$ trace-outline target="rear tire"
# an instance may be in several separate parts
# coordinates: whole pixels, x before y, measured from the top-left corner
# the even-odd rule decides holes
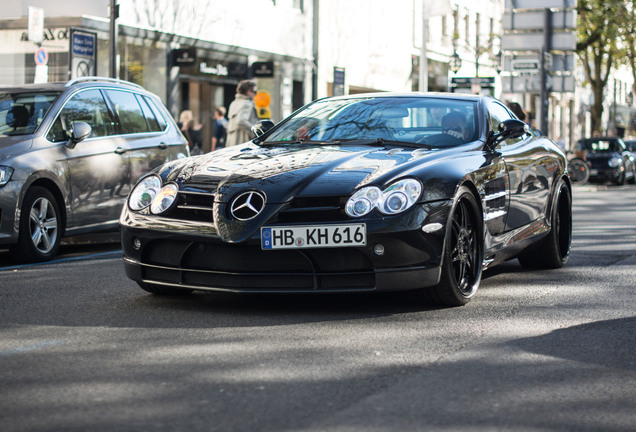
[[[58,253],[62,235],[62,221],[60,207],[52,193],[46,188],[36,186],[29,189],[25,195],[20,215],[18,242],[12,249],[19,260],[25,262],[39,262],[51,260]]]
[[[141,282],[137,282],[140,287],[144,290],[150,293],[158,295],[169,296],[184,296],[189,294],[194,290],[188,289],[175,288],[167,286],[160,285]]]
[[[461,187],[450,214],[446,230],[440,282],[436,286],[423,289],[423,293],[427,299],[438,305],[455,307],[467,304],[477,291],[481,280],[483,257],[483,239],[481,214],[477,201],[468,188]]]
[[[572,199],[570,189],[562,182],[559,187],[558,194],[552,209],[551,220],[551,229],[549,234],[543,239],[538,247],[526,253],[518,258],[522,266],[528,268],[533,268],[554,269],[563,267],[568,260],[571,248],[572,232],[572,208],[571,210]]]

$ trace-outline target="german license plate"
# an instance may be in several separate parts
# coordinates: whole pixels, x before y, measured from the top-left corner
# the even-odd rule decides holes
[[[322,225],[300,226],[278,227],[261,227],[261,245],[262,249],[287,249],[310,248],[347,247],[366,246],[366,224],[347,224],[345,225]]]

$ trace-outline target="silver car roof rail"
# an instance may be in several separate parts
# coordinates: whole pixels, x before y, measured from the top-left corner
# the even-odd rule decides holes
[[[143,89],[143,87],[135,83],[119,79],[111,78],[107,77],[91,76],[82,76],[84,77],[79,77],[68,81],[65,85],[67,87],[83,82],[94,81],[100,81],[117,83],[121,84],[128,85],[138,88]]]

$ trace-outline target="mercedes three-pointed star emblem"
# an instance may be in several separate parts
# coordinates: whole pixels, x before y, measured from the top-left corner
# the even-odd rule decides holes
[[[258,215],[263,209],[265,205],[266,199],[263,193],[255,191],[248,191],[237,196],[231,203],[230,209],[232,216],[238,220],[244,221],[252,219]]]

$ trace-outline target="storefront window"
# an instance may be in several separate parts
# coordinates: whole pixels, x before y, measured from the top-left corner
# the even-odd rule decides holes
[[[120,71],[120,78],[140,85],[146,89],[160,96],[165,104],[166,86],[166,66],[167,52],[165,43],[161,42],[144,40],[133,37],[120,38],[119,46],[119,50],[121,58]]]

